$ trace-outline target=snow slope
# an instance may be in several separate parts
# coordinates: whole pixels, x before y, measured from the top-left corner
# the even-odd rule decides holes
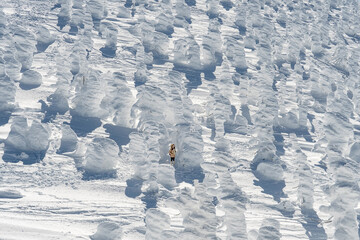
[[[359,72],[360,38],[359,2],[355,0],[313,1],[221,0],[3,0],[0,7],[0,239],[150,239],[312,239],[359,239],[360,208],[359,204],[360,112]],[[168,150],[171,143],[175,143],[177,150],[175,166],[169,164]]]

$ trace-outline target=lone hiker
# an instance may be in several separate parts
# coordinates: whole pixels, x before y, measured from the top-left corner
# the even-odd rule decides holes
[[[175,162],[175,157],[176,153],[175,144],[171,144],[170,151],[169,149],[169,153],[171,160],[171,164],[174,164]]]

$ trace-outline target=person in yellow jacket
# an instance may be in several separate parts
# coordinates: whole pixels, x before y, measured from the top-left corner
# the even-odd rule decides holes
[[[171,164],[174,164],[175,162],[175,157],[176,153],[175,144],[171,144],[170,148],[169,153],[171,160]]]

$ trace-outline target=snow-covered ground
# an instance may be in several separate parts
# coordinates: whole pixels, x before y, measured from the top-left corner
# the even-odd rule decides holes
[[[359,83],[360,35],[359,0],[315,1],[221,0],[2,0],[0,8],[0,240],[90,239],[94,240],[117,239],[131,240],[138,239],[238,239],[261,240],[268,239],[357,240],[360,234],[359,176],[360,146],[360,98]],[[171,167],[168,152],[170,143],[175,143],[177,150],[176,163]]]

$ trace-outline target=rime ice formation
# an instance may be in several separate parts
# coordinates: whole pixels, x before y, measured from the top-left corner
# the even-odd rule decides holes
[[[164,239],[268,239],[359,240],[360,210],[359,205],[360,113],[359,66],[360,52],[360,37],[359,0],[316,1],[222,0],[3,0],[0,7],[0,159],[0,181],[5,188],[0,188],[0,237],[6,239]],[[171,143],[175,143],[177,151],[175,165],[170,165],[168,151]]]
[[[60,147],[58,151],[60,153],[68,152],[72,152],[76,150],[77,144],[78,141],[77,136],[73,130],[71,129],[69,125],[63,125],[62,128],[62,134],[61,143]]]
[[[49,133],[45,126],[35,119],[29,127],[26,118],[20,117],[16,117],[11,127],[11,130],[5,142],[3,160],[7,162],[16,162],[21,161],[28,164],[41,161],[45,156],[47,150],[49,146]]]
[[[84,166],[85,174],[90,175],[110,175],[114,174],[116,165],[118,161],[118,147],[114,141],[110,139],[104,138],[94,138],[88,147],[85,156],[85,161]]]
[[[14,83],[8,76],[5,72],[5,66],[3,65],[1,66],[0,67],[0,97],[0,125],[6,124],[7,123],[12,111],[14,110],[15,106],[15,101],[16,87]]]

